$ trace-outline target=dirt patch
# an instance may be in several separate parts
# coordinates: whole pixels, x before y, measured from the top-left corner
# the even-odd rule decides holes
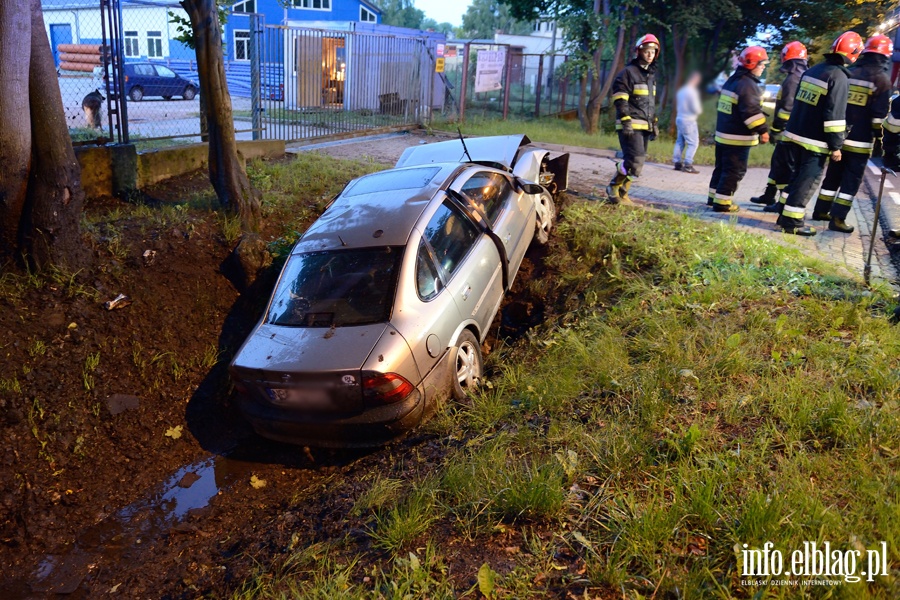
[[[318,542],[350,538],[356,551],[371,551],[371,516],[352,516],[352,507],[374,474],[411,480],[438,467],[446,453],[466,441],[437,439],[425,428],[385,448],[368,452],[311,451],[258,439],[232,407],[226,368],[230,358],[258,318],[277,268],[241,296],[229,281],[224,263],[230,252],[214,213],[187,209],[173,221],[160,218],[160,205],[212,193],[205,173],[194,173],[145,191],[150,210],[138,213],[116,200],[91,201],[86,218],[97,224],[90,238],[96,260],[90,271],[36,285],[21,277],[0,296],[0,326],[4,331],[0,396],[0,426],[5,442],[0,452],[0,598],[40,598],[59,592],[79,599],[114,593],[127,598],[220,596],[231,593],[261,565],[277,562],[284,553]],[[553,237],[549,246],[531,248],[493,329],[490,346],[499,338],[512,341],[533,325],[564,314],[573,296],[554,287],[551,295],[533,282],[556,278],[545,258],[557,242]],[[472,574],[488,555],[502,556],[512,542],[497,539],[478,551],[454,553],[455,572]],[[131,303],[109,311],[103,303],[125,293]],[[460,580],[461,590],[473,582]]]

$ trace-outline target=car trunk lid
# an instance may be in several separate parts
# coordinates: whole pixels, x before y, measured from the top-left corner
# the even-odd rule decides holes
[[[384,323],[369,325],[328,328],[287,327],[263,324],[250,336],[232,363],[231,371],[238,384],[246,388],[245,392],[257,400],[298,412],[345,414],[357,414],[363,410],[362,365],[387,327]]]

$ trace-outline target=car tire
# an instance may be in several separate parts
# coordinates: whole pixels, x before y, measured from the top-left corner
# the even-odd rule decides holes
[[[483,375],[483,361],[480,343],[468,328],[461,333],[456,345],[452,350],[451,391],[452,397],[456,400],[462,400],[477,388]]]
[[[169,95],[166,95],[162,96],[164,100],[171,100],[173,96]]]
[[[540,196],[536,204],[537,209],[535,239],[542,245],[548,243],[551,232],[555,224],[556,218],[556,207],[551,195],[545,191]]]
[[[138,102],[142,100],[144,95],[141,87],[135,85],[129,92],[129,98],[133,101]]]
[[[188,101],[193,100],[196,95],[196,89],[191,85],[185,87],[182,95],[184,99]]]

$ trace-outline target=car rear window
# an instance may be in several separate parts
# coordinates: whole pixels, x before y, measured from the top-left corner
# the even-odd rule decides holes
[[[425,167],[421,168],[398,170],[389,170],[362,177],[351,183],[342,196],[349,197],[365,194],[410,189],[419,189],[427,186],[440,170],[440,167]]]
[[[390,316],[402,251],[399,246],[305,253],[290,256],[273,297],[267,320],[269,324],[299,327],[321,327],[363,325],[387,321]]]

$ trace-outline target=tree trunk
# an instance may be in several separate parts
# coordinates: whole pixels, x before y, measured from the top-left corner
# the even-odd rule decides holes
[[[0,135],[2,139],[0,146],[0,235],[0,256],[10,257],[16,255],[18,231],[26,195],[31,155],[31,118],[28,100],[28,87],[32,19],[30,10],[22,8],[13,2],[1,1],[0,6],[0,31],[5,32],[0,37]]]
[[[245,231],[254,232],[258,230],[260,209],[260,194],[251,185],[237,150],[230,96],[225,76],[222,43],[215,0],[182,0],[181,5],[190,17],[195,42],[201,98],[205,98],[209,143],[209,175],[211,183],[223,207],[239,215]]]
[[[41,0],[31,0],[31,56],[28,85],[32,132],[31,167],[19,238],[19,250],[27,254],[31,266],[39,270],[53,264],[73,272],[88,264],[89,254],[81,239],[80,222],[84,200],[84,194],[80,180],[80,166],[76,159],[67,126],[51,48],[44,25]]]

